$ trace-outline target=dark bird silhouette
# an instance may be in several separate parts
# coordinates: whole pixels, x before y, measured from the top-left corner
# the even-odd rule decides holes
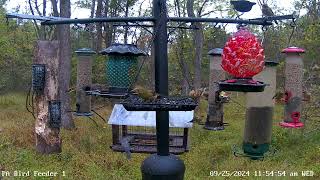
[[[266,4],[262,4],[261,7],[262,15],[265,17],[274,16],[275,15],[271,8]]]
[[[130,141],[134,138],[132,136],[129,136],[125,137],[120,140],[120,143],[122,147],[126,154],[127,159],[131,159],[130,145]]]

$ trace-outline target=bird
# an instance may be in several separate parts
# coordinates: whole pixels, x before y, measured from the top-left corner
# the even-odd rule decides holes
[[[157,99],[158,99],[159,96],[160,95],[151,90],[145,88],[141,86],[136,86],[132,91],[131,89],[131,93],[132,93],[138,96],[144,100],[145,101],[153,101]]]
[[[131,159],[130,145],[130,141],[135,137],[129,136],[125,136],[127,137],[122,138],[120,141],[121,146],[126,154],[127,159]]]
[[[204,89],[203,88],[199,88],[201,89],[192,90],[189,92],[189,96],[193,99],[195,100],[199,100],[199,99],[202,95],[204,91]]]
[[[262,15],[265,17],[274,16],[275,15],[271,8],[266,4],[262,4],[261,7]]]
[[[282,92],[276,92],[272,99],[273,99],[277,102],[280,103],[284,102],[284,93]]]

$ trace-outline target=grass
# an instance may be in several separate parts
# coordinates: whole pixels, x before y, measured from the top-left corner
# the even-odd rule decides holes
[[[62,154],[46,155],[37,154],[34,147],[35,142],[34,137],[34,120],[30,114],[24,108],[25,99],[24,95],[18,94],[10,94],[8,95],[0,96],[0,127],[2,130],[0,133],[0,169],[12,172],[15,170],[26,171],[49,171],[58,172],[59,176],[52,179],[108,179],[123,180],[141,179],[140,167],[141,163],[148,155],[146,154],[133,154],[132,160],[127,160],[124,154],[113,152],[109,147],[112,141],[111,136],[111,128],[104,122],[97,120],[99,127],[95,126],[93,122],[85,118],[75,118],[77,129],[70,131],[62,130],[61,134],[63,141],[63,150]],[[233,177],[210,177],[210,171],[250,171],[250,177],[241,177],[241,179],[258,179],[254,175],[254,171],[286,171],[286,176],[280,179],[293,179],[289,175],[290,172],[299,172],[299,179],[302,179],[301,175],[301,171],[310,170],[314,172],[314,176],[310,179],[320,179],[320,133],[314,133],[306,137],[302,136],[300,130],[293,130],[283,129],[276,125],[281,119],[282,115],[282,110],[281,106],[277,106],[274,122],[273,131],[272,146],[278,150],[274,156],[266,158],[262,161],[255,161],[241,157],[234,157],[231,149],[232,145],[241,145],[244,126],[245,109],[234,103],[228,103],[225,108],[225,121],[231,124],[224,131],[216,132],[203,130],[201,126],[196,124],[191,130],[191,151],[180,156],[184,161],[186,168],[185,179],[189,180],[206,179],[224,179]],[[104,117],[108,117],[112,108],[109,106],[99,111]],[[27,179],[45,179],[42,177],[37,177],[31,176]],[[243,102],[243,98],[237,98],[238,101]],[[6,177],[3,179],[14,179],[11,177]]]

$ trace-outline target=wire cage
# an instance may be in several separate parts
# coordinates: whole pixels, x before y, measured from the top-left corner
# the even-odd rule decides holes
[[[45,65],[43,64],[33,64],[32,67],[32,85],[33,91],[37,92],[38,93],[42,92],[44,88],[45,82]]]
[[[122,104],[115,104],[115,105],[109,119],[108,124],[112,125],[112,139],[113,139],[111,147],[114,151],[126,152],[130,149],[130,152],[141,153],[153,153],[157,152],[156,120],[156,111],[127,111]],[[170,153],[176,154],[180,154],[185,152],[189,150],[189,141],[188,130],[192,127],[193,111],[169,111],[169,149]]]
[[[130,149],[130,152],[139,153],[157,153],[157,148],[156,127],[137,126],[117,125],[112,125],[112,139],[113,139],[111,147],[112,150],[120,152],[125,152],[122,140],[125,139],[129,145]],[[188,128],[169,128],[169,149],[170,153],[175,154],[181,154],[185,152],[189,151],[188,134]]]

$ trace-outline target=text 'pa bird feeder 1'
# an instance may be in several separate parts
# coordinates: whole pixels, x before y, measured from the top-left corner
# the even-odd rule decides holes
[[[91,110],[91,96],[87,96],[86,91],[90,90],[90,88],[92,81],[92,55],[96,54],[96,52],[91,49],[87,48],[81,48],[74,52],[76,53],[78,57],[77,70],[77,77],[76,98],[76,111],[75,115],[80,116],[90,116],[92,115]]]
[[[269,149],[271,141],[272,126],[273,118],[273,113],[274,105],[273,96],[276,90],[276,67],[278,63],[271,61],[266,61],[264,70],[259,74],[253,77],[256,80],[263,81],[269,84],[263,92],[250,92],[246,94],[246,117],[244,134],[243,149],[244,153],[248,156],[253,157],[263,157],[264,155]]]
[[[221,90],[229,91],[252,92],[261,92],[265,89],[266,84],[260,81],[256,81],[252,79],[253,76],[259,73],[263,70],[264,66],[264,51],[261,44],[255,35],[254,35],[245,28],[241,27],[227,42],[223,50],[221,67],[226,71],[234,77],[234,79],[226,80],[219,82],[219,86]]]
[[[285,75],[285,104],[284,121],[279,124],[283,127],[292,128],[296,128],[303,127],[304,123],[300,122],[302,106],[303,88],[303,62],[300,54],[305,52],[305,50],[297,47],[290,47],[283,50],[282,52],[286,54]]]
[[[142,50],[138,49],[136,45],[130,44],[117,44],[112,45],[109,47],[101,51],[100,54],[104,55],[108,55],[108,58],[106,62],[106,72],[107,84],[109,88],[109,93],[120,94],[127,93],[135,82],[139,72],[138,63],[138,56],[145,56],[146,54]]]

